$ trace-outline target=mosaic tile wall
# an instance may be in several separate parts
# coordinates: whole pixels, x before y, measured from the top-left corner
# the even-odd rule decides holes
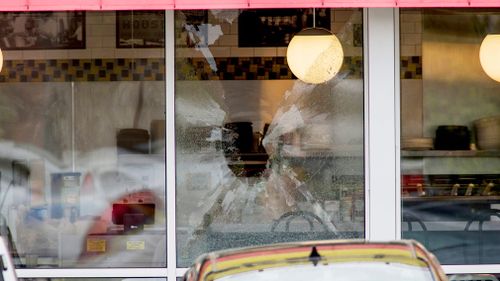
[[[289,79],[296,79],[288,67],[285,57],[238,57],[236,58],[215,58],[217,69],[215,73],[204,58],[189,58],[179,61],[177,65],[184,66],[177,70],[177,78],[183,80],[266,80]],[[361,57],[345,57],[341,72],[345,73],[347,79],[363,78],[363,62]]]
[[[165,62],[163,58],[146,59],[80,59],[58,60],[12,60],[4,62],[4,66],[0,74],[0,82],[49,82],[90,81],[163,81],[165,74]],[[233,58],[216,58],[217,72],[213,72],[205,58],[191,58],[185,59],[177,65],[181,66],[177,71],[177,79],[184,80],[266,80],[291,79],[295,78],[289,69],[284,57],[237,57]],[[420,56],[401,57],[401,79],[422,79],[422,61]],[[363,77],[363,62],[362,57],[345,57],[341,72],[345,74],[347,79],[358,79]]]
[[[2,71],[0,73],[0,82],[58,82],[81,81],[155,81],[164,80],[165,66],[164,59],[159,58],[157,59],[80,59],[58,60],[17,60],[5,61]]]
[[[400,79],[422,79],[422,57],[420,56],[410,56],[406,57],[401,57],[400,65],[401,75]]]

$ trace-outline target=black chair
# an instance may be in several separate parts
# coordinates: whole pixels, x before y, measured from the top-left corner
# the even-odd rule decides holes
[[[490,220],[491,216],[494,216],[500,218],[500,210],[496,209],[482,209],[475,213],[467,223],[464,230],[469,232],[471,224],[476,221],[478,222],[478,230],[481,231],[483,230],[483,223]]]
[[[496,217],[500,219],[500,210],[496,209],[492,209],[486,208],[488,209],[481,209],[476,212],[469,220],[466,225],[464,229],[465,232],[470,232],[472,224],[477,221],[478,223],[477,233],[478,257],[479,263],[482,263],[484,254],[484,244],[483,235],[484,237],[483,225],[485,221],[490,221],[492,217]],[[468,257],[465,252],[465,246],[464,248],[464,253],[465,257]]]
[[[278,226],[283,222],[285,222],[285,231],[288,232],[290,231],[290,224],[294,219],[301,218],[305,219],[308,222],[309,226],[309,230],[312,231],[314,230],[314,223],[315,221],[320,224],[325,232],[329,231],[322,219],[313,213],[306,211],[293,211],[285,213],[276,220],[274,222],[271,227],[271,232],[275,232]]]
[[[412,223],[415,222],[420,225],[423,231],[427,231],[427,228],[423,222],[423,221],[418,218],[415,214],[407,212],[403,212],[403,219],[402,217],[403,222],[406,222],[408,227],[408,231],[413,231]]]
[[[404,238],[414,239],[419,241],[425,245],[428,249],[430,247],[429,243],[429,239],[428,230],[425,224],[418,216],[411,212],[405,211],[404,211],[402,215],[402,221],[407,224],[408,229]],[[414,223],[418,224],[420,227],[422,231],[414,231],[413,225]]]

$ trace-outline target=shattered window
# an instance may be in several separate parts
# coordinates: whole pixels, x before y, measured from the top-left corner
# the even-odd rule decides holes
[[[178,267],[188,266],[196,256],[204,252],[221,249],[279,242],[307,240],[363,238],[365,210],[363,147],[363,90],[362,9],[260,9],[256,10],[217,10],[179,11],[175,12],[176,64],[175,115],[176,133],[176,180]],[[327,82],[319,84],[310,84],[297,79],[288,66],[286,55],[287,47],[294,35],[305,28],[314,26],[327,29],[337,36],[343,48],[343,64],[338,74]]]

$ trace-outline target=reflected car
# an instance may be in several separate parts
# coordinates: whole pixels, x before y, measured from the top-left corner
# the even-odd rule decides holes
[[[79,155],[74,167],[57,159],[49,152],[33,146],[0,140],[0,184],[3,188],[0,197],[1,221],[5,223],[5,238],[15,265],[21,268],[54,267],[121,267],[125,266],[162,267],[166,265],[165,219],[164,209],[164,164],[163,155],[143,154],[118,154],[115,147],[102,148],[93,152]],[[129,234],[141,235],[142,239],[138,246],[141,250],[131,251],[128,241]]]
[[[0,237],[0,280],[5,281],[16,281],[18,280],[12,258],[11,254],[9,251],[6,240],[4,237]]]
[[[412,240],[402,240],[382,242],[372,242],[361,240],[326,240],[276,244],[218,251],[204,254],[197,258],[194,263],[186,272],[183,277],[183,281],[249,281],[274,280],[301,281],[305,280],[366,281],[404,280],[409,281],[447,281],[448,279],[435,256],[424,248],[420,243]]]

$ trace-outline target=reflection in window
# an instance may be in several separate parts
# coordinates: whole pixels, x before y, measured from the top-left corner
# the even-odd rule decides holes
[[[166,263],[166,244],[164,164],[165,121],[164,48],[137,49],[133,54],[116,49],[109,33],[116,30],[114,12],[88,12],[83,14],[88,24],[85,38],[88,48],[83,50],[68,49],[40,54],[21,49],[6,51],[4,68],[0,74],[0,186],[1,234],[9,239],[16,266],[22,268],[89,267],[164,267]],[[22,32],[23,25],[16,20],[20,14],[33,18],[35,22],[45,20],[39,17],[52,13],[2,13],[2,20],[11,23]],[[57,13],[58,26],[68,26],[73,13]],[[23,60],[11,59],[23,56]]]
[[[310,85],[294,79],[286,64],[285,53],[286,47],[263,47],[267,42],[255,42],[252,48],[239,46],[243,39],[253,38],[241,24],[240,12],[235,10],[214,11],[179,11],[175,13],[176,31],[176,153],[178,266],[189,266],[196,255],[210,250],[295,240],[357,238],[364,238],[363,108],[362,48],[353,42],[359,42],[359,27],[362,23],[361,9],[325,10],[331,20],[328,24],[337,33],[347,54],[340,74],[329,82],[319,85]],[[262,23],[256,33],[293,26],[299,19],[312,17],[312,9],[262,11],[263,15],[252,20]],[[245,13],[245,22],[250,22],[249,15],[259,16],[257,12]],[[285,32],[275,38],[287,37]]]
[[[500,226],[499,190],[500,144],[499,134],[500,130],[500,84],[486,74],[479,60],[480,46],[486,35],[500,32],[499,9],[474,10],[462,9],[403,9],[400,17],[401,25],[401,146],[402,237],[416,239],[423,243],[444,264],[487,264],[500,262],[498,254],[498,237]]]

